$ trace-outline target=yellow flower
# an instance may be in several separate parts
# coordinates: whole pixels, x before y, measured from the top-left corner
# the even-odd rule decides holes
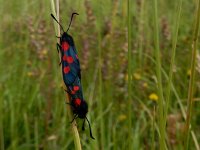
[[[134,73],[133,76],[136,80],[140,80],[141,79],[141,75],[138,73]]]
[[[157,94],[153,93],[152,92],[149,96],[149,99],[156,102],[158,99],[158,98]]]
[[[127,116],[123,114],[121,114],[120,116],[119,114],[118,120],[119,122],[123,121],[127,119]]]

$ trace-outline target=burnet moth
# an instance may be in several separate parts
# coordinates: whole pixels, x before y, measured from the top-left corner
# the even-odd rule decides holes
[[[60,39],[60,43],[61,44],[57,43],[57,49],[61,54],[61,60],[60,64],[62,65],[62,73],[64,82],[67,88],[66,92],[68,92],[70,96],[70,102],[69,104],[72,108],[74,116],[72,122],[77,118],[83,119],[82,130],[85,130],[84,125],[85,127],[85,120],[87,120],[89,126],[90,132],[90,136],[93,140],[94,138],[92,134],[90,123],[86,116],[88,112],[88,105],[86,101],[84,100],[81,82],[81,72],[80,65],[76,49],[73,38],[67,32],[69,31],[73,18],[74,15],[80,15],[77,13],[72,13],[71,18],[67,31],[63,31],[65,30],[55,17],[54,17],[52,13],[51,16],[59,25],[62,31],[61,37],[57,37]]]

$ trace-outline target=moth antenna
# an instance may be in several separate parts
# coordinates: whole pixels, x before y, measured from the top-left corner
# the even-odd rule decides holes
[[[95,138],[93,137],[91,128],[89,120],[88,121],[87,117],[85,117],[88,123],[90,132],[90,137],[95,140]]]
[[[77,13],[72,13],[70,22],[68,28],[66,32],[68,32],[69,29],[71,25],[73,18],[74,15],[80,15]]]
[[[52,13],[51,16],[60,26],[63,32],[64,32],[64,30],[62,26],[57,20]]]

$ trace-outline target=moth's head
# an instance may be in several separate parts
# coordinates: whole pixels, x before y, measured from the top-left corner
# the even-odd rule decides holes
[[[74,46],[74,42],[72,36],[70,35],[66,32],[65,31],[62,35],[62,38],[61,36],[60,42],[64,42],[64,41],[68,43],[70,46]]]

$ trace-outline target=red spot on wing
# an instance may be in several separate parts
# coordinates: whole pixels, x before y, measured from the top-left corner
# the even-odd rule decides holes
[[[68,56],[66,59],[68,63],[73,63],[74,59],[72,58],[74,57]]]
[[[74,96],[75,92],[74,89],[73,91],[72,89],[71,94],[73,94]]]
[[[81,99],[80,98],[76,98],[74,102],[76,106],[80,106],[81,102]]]
[[[69,49],[69,44],[67,42],[63,42],[62,44],[62,48],[65,52],[66,51]]]
[[[70,72],[70,67],[68,66],[66,67],[64,67],[64,73],[66,74]]]
[[[74,91],[78,91],[79,90],[79,86],[75,86],[73,87]]]
[[[62,61],[67,61],[67,56],[65,54],[62,59],[64,60]]]

